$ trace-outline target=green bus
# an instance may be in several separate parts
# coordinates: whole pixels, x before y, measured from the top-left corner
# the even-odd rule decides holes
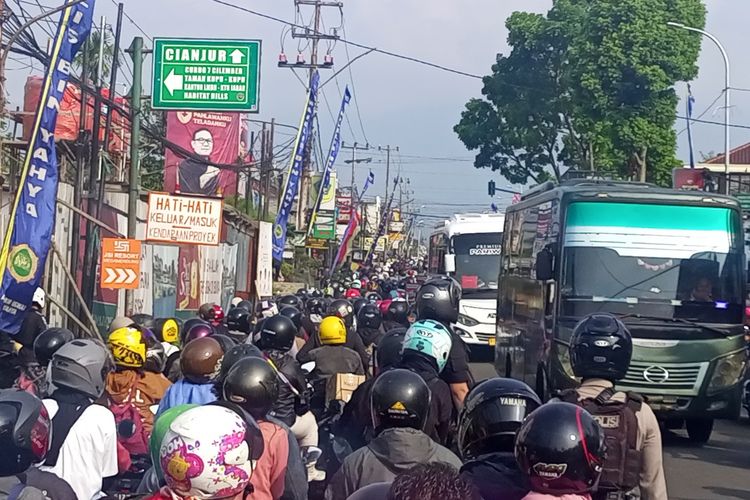
[[[739,203],[733,198],[712,193],[677,191],[639,183],[581,180],[561,184],[545,183],[523,195],[520,202],[507,208],[498,289],[495,361],[497,374],[524,380],[543,397],[578,384],[570,365],[568,345],[574,325],[587,314],[605,311],[619,316],[634,336],[634,350],[630,369],[617,387],[643,394],[660,419],[673,429],[684,425],[692,441],[703,443],[709,440],[715,418],[738,418],[741,404],[741,383],[746,361],[744,333],[745,263],[742,220]]]

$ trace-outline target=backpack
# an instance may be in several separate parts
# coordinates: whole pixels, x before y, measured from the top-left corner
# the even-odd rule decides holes
[[[145,455],[149,455],[149,437],[144,427],[142,417],[136,406],[132,403],[134,387],[131,387],[126,398],[121,403],[117,403],[110,399],[109,404],[109,408],[114,416],[117,429],[117,440],[132,456]],[[133,425],[128,425],[129,421]]]
[[[591,414],[604,431],[607,453],[597,491],[602,492],[627,492],[638,486],[642,457],[642,453],[637,448],[638,425],[636,414],[641,408],[644,399],[639,395],[631,392],[626,393],[626,402],[611,400],[616,392],[613,388],[606,388],[597,397],[580,400],[576,390],[572,389],[561,392],[558,397],[562,401],[575,404],[582,407]]]

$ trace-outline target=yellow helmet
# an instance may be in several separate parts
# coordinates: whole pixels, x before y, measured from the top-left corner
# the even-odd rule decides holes
[[[145,362],[147,348],[142,333],[137,329],[129,327],[124,327],[114,330],[109,336],[107,342],[108,347],[112,353],[116,365],[121,367],[136,368],[141,368]]]
[[[322,319],[319,328],[319,336],[320,340],[323,345],[338,345],[346,343],[347,334],[346,327],[342,319],[336,316],[329,316]]]

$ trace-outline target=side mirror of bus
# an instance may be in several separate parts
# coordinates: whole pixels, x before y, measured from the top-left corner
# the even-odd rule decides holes
[[[448,274],[455,273],[456,268],[455,261],[455,255],[453,254],[447,254],[444,256],[445,272]]]
[[[553,268],[553,253],[546,249],[543,249],[537,253],[535,266],[536,272],[536,279],[540,281],[545,281],[553,279],[554,275]]]

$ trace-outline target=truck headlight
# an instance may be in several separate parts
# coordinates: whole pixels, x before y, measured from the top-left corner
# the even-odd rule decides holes
[[[478,321],[470,317],[463,314],[459,314],[457,319],[459,323],[469,327],[472,327],[478,325],[479,323]]]
[[[737,383],[743,374],[745,366],[746,353],[742,350],[721,358],[717,362],[708,389],[709,394],[733,385]]]

